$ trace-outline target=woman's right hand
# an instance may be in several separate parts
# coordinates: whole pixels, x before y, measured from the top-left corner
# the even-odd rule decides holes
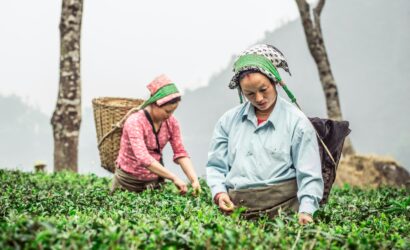
[[[221,193],[218,198],[218,205],[221,210],[225,212],[232,212],[234,209],[234,205],[229,196],[227,193]]]
[[[177,177],[176,177],[172,180],[174,184],[178,189],[180,193],[180,194],[184,195],[187,191],[187,187],[186,183],[179,178]]]

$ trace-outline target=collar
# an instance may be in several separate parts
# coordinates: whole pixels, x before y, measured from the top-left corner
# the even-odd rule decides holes
[[[271,123],[274,129],[275,129],[275,124],[278,124],[280,120],[280,115],[284,99],[278,95],[277,96],[277,97],[274,109],[272,111],[267,120],[267,122]],[[253,105],[248,101],[247,101],[245,105],[244,113],[242,115],[242,120],[243,122],[246,118],[247,119],[252,122],[257,127],[255,109]]]

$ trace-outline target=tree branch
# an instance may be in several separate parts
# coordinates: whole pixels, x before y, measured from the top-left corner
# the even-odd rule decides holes
[[[315,27],[319,33],[321,38],[322,36],[322,32],[321,25],[320,16],[325,4],[325,0],[320,0],[316,7],[315,7],[313,11],[314,15],[314,19]]]
[[[314,13],[315,11],[318,15],[319,16],[320,16],[322,11],[325,4],[325,0],[320,0],[316,7],[314,9]]]

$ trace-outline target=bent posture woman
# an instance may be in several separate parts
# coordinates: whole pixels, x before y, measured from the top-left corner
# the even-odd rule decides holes
[[[182,195],[187,192],[187,185],[181,179],[164,167],[162,156],[162,150],[169,141],[174,154],[173,159],[175,163],[179,164],[190,181],[195,192],[200,192],[200,185],[195,172],[191,161],[183,145],[180,131],[180,127],[176,119],[172,114],[176,109],[181,99],[181,95],[178,91],[174,83],[165,75],[161,75],[155,79],[147,87],[151,94],[151,98],[144,102],[139,111],[129,116],[124,124],[117,164],[111,192],[118,188],[121,188],[136,192],[140,192],[148,188],[158,188],[160,183],[167,179],[171,180],[176,186]]]

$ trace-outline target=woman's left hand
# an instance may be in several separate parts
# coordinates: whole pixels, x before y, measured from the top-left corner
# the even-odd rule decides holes
[[[312,223],[313,221],[313,219],[311,215],[306,213],[301,212],[303,213],[299,213],[299,224],[304,225],[308,223]]]
[[[198,196],[201,192],[201,188],[200,184],[198,180],[196,180],[191,183],[193,190],[193,194],[194,196]]]

